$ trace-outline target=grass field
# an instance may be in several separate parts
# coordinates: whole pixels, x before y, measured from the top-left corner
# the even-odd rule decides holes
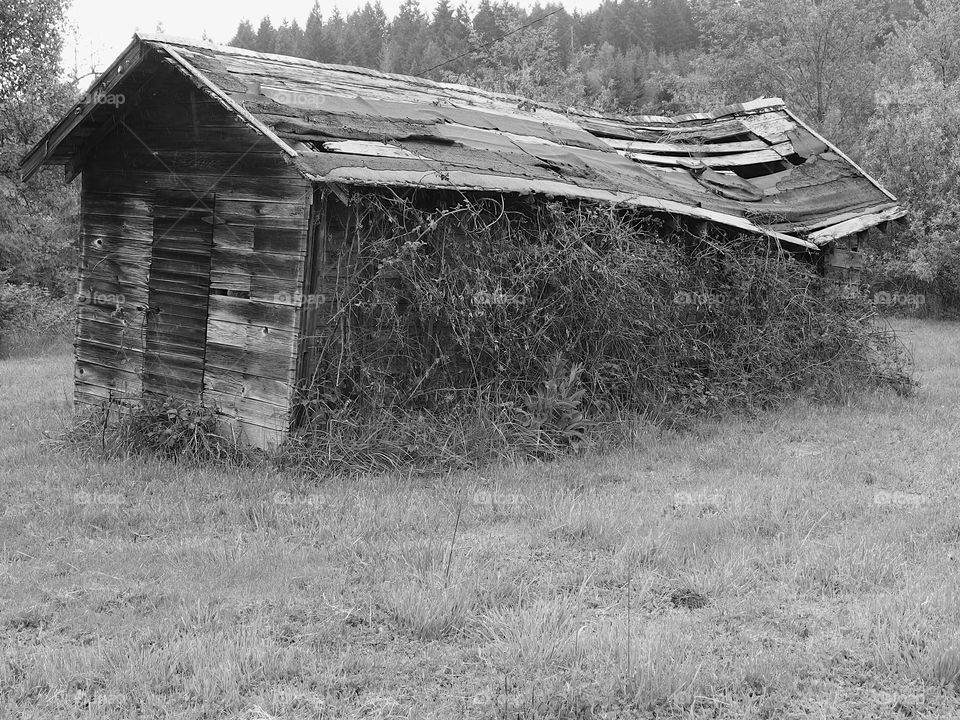
[[[306,487],[267,471],[221,471],[139,459],[105,462],[44,440],[70,422],[70,355],[0,361],[0,638],[0,718],[570,718],[585,717],[730,718],[960,718],[960,325],[903,321],[897,325],[914,353],[921,387],[913,398],[870,396],[846,406],[795,405],[784,411],[706,425],[686,434],[649,434],[630,452],[446,477],[384,477]]]

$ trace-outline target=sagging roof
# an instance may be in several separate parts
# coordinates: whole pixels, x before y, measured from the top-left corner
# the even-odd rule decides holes
[[[272,141],[304,176],[315,182],[367,186],[402,186],[531,194],[612,202],[705,220],[815,249],[835,239],[904,216],[897,199],[835,147],[792,114],[779,99],[761,99],[711,112],[671,117],[646,116],[612,117],[586,111],[539,105],[525,99],[464,86],[162,36],[141,34],[92,87],[88,95],[25,156],[20,170],[26,179],[45,163],[67,163],[69,177],[79,171],[91,145],[99,141],[112,114],[125,112],[148,71],[143,67],[162,59],[251,127]],[[128,91],[125,107],[90,101],[122,87]]]

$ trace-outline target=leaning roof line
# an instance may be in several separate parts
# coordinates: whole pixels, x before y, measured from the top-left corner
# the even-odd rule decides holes
[[[704,112],[669,117],[656,115],[613,116],[586,109],[561,107],[463,85],[258,52],[165,35],[137,33],[129,47],[90,88],[112,87],[149,56],[165,62],[232,115],[280,150],[303,177],[314,182],[352,182],[358,185],[399,185],[456,188],[463,189],[595,199],[712,221],[811,249],[839,235],[904,214],[892,195],[841,151],[789,111],[780,97],[761,98]],[[789,172],[786,159],[803,138],[814,139],[853,169],[860,178],[831,217],[838,222],[822,228],[818,225],[832,208],[824,203],[784,220],[796,199],[772,176]],[[23,175],[28,178],[41,163],[53,161],[79,164],[90,130],[74,133],[81,122],[87,122],[95,106],[81,104],[59,121],[23,159]],[[677,141],[689,146],[691,154],[705,142],[716,150],[696,172],[673,174]],[[275,90],[332,98],[322,117],[302,116],[301,102],[277,97]],[[761,191],[746,181],[723,180],[732,166],[763,165]],[[872,184],[886,200],[861,217],[855,214],[857,195]],[[423,143],[431,140],[458,147],[434,159],[423,154]],[[379,152],[370,139],[380,133],[383,148],[404,148],[409,153]],[[652,156],[648,157],[619,148],[634,141]],[[754,139],[738,142],[736,136],[747,133]],[[318,145],[312,140],[329,136],[329,142]],[[515,146],[520,158],[504,144]]]

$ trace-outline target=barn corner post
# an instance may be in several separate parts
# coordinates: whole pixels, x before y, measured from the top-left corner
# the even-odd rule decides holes
[[[337,184],[315,183],[307,216],[308,236],[304,276],[302,280],[303,294],[299,317],[298,362],[296,376],[292,427],[298,426],[305,418],[303,401],[324,389],[320,385],[329,380],[324,374],[329,368],[323,363],[335,364],[333,359],[347,344],[350,331],[350,318],[345,305],[346,296],[353,284],[360,239],[357,224],[357,208],[347,190]]]
[[[317,360],[318,350],[316,332],[317,319],[321,304],[317,294],[317,268],[325,243],[326,226],[325,195],[320,184],[312,183],[305,207],[306,243],[303,271],[300,281],[302,289],[297,315],[297,358],[293,384],[291,388],[291,412],[289,421],[290,429],[295,430],[304,420],[304,399],[309,390]]]

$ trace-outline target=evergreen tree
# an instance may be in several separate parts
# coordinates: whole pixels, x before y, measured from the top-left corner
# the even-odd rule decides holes
[[[689,7],[684,0],[651,0],[651,13],[650,20],[654,47],[657,51],[675,53],[690,46],[694,36],[690,11]]]
[[[268,53],[274,53],[276,46],[277,32],[270,21],[269,17],[264,17],[261,22],[258,29],[255,49],[259,52]]]
[[[303,41],[303,31],[295,19],[292,23],[284,20],[277,32],[274,52],[282,55],[297,56],[301,48]]]
[[[325,40],[321,57],[322,62],[339,63],[346,63],[350,62],[344,47],[344,40],[346,29],[346,21],[335,6],[329,18],[324,27]]]
[[[318,2],[315,2],[307,19],[298,54],[302,57],[316,61],[325,62],[329,60],[324,45],[325,36],[322,12]]]
[[[390,25],[387,35],[382,62],[382,69],[389,72],[415,74],[424,68],[423,61],[424,48],[429,26],[417,0],[404,0],[396,17]]]
[[[426,67],[430,68],[441,64],[431,76],[439,79],[458,76],[471,62],[470,57],[460,57],[471,48],[471,31],[468,13],[461,6],[455,10],[448,0],[439,0],[433,14],[429,30],[430,40],[424,53]]]
[[[235,36],[230,40],[228,44],[235,47],[251,50],[256,50],[257,46],[257,36],[253,29],[252,24],[247,20],[243,20],[239,25]]]
[[[368,1],[361,9],[350,14],[346,21],[344,31],[344,44],[345,62],[369,68],[378,68],[385,38],[387,23],[387,19],[379,0],[372,6]]]
[[[481,0],[478,9],[473,18],[472,27],[479,44],[485,44],[493,41],[504,33],[503,14],[497,6],[489,0]]]

